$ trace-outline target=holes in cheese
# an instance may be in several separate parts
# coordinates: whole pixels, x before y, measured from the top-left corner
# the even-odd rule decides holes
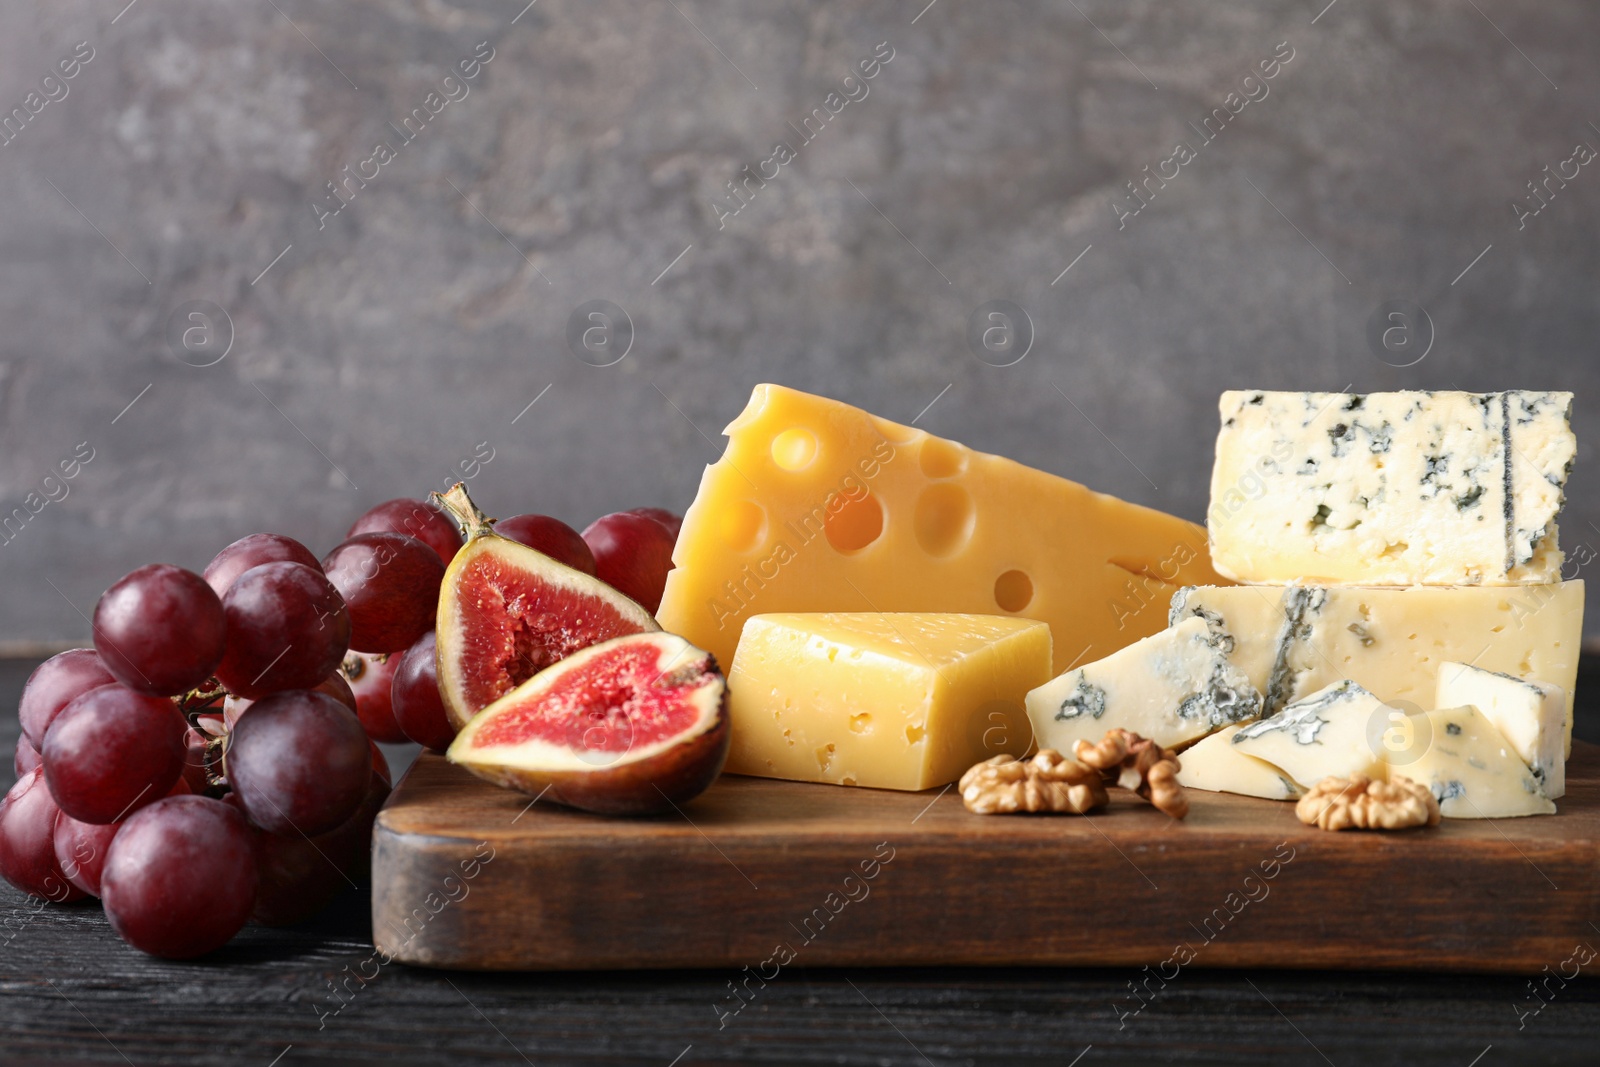
[[[1210,565],[1204,530],[1183,520],[1091,491],[1082,485],[873,416],[849,405],[772,385],[760,385],[730,427],[727,453],[708,468],[685,518],[658,616],[660,623],[730,664],[745,620],[764,612],[831,611],[1014,613],[1050,624],[1057,670],[1099,658],[1161,629],[1170,597],[1183,585],[1220,582]]]

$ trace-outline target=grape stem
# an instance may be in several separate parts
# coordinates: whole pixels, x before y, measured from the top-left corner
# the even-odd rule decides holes
[[[434,492],[430,494],[431,501],[445,512],[468,541],[490,534],[495,520],[484,513],[472,500],[463,482],[457,482],[445,493]]]
[[[180,697],[178,705],[179,709],[191,726],[195,725],[197,715],[226,697],[226,691],[219,681],[213,677]]]

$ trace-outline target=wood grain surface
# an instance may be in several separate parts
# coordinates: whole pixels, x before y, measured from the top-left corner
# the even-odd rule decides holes
[[[0,883],[0,1063],[294,1067],[305,1064],[578,1064],[596,1067],[696,1067],[707,1064],[875,1067],[1203,1065],[1265,1067],[1282,1064],[1441,1067],[1594,1063],[1594,1035],[1600,1032],[1600,988],[1591,963],[1573,980],[1551,976],[1579,943],[1600,947],[1600,931],[1580,936],[1538,967],[1513,975],[1208,968],[1204,956],[1151,994],[1132,991],[1149,977],[1135,967],[833,969],[808,966],[803,955],[729,1019],[733,982],[742,969],[475,973],[386,964],[371,945],[370,893],[352,890],[318,918],[290,930],[249,926],[222,951],[199,961],[162,961],[122,944],[95,901],[43,908]],[[0,700],[12,706],[33,661],[0,661]],[[0,716],[0,779],[7,779],[17,721]],[[1580,696],[1578,735],[1600,741],[1600,715]],[[1579,694],[1600,693],[1600,665],[1586,660]]]
[[[1109,810],[1089,817],[973,816],[952,790],[912,794],[728,776],[676,813],[653,819],[614,819],[573,812],[489,785],[429,754],[421,757],[379,818],[375,847],[373,914],[375,946],[404,962],[456,969],[732,968],[755,987],[785,966],[1012,965],[1116,965],[1172,974],[1186,966],[1533,972],[1566,956],[1600,909],[1600,748],[1579,742],[1569,767],[1568,793],[1555,817],[1447,822],[1435,830],[1388,834],[1322,831],[1299,824],[1290,804],[1191,790],[1191,814],[1178,823],[1119,790]]]

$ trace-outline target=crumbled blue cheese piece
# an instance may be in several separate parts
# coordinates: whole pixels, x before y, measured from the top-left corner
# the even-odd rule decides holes
[[[1181,753],[1178,780],[1184,787],[1277,800],[1297,799],[1305,790],[1301,785],[1270,764],[1236,749],[1231,740],[1243,727],[1233,724],[1203,739]]]
[[[1555,805],[1541,793],[1535,777],[1486,716],[1469,706],[1422,713],[1427,725],[1415,731],[1415,746],[1422,751],[1414,758],[1396,762],[1393,771],[1429,787],[1440,804],[1441,815],[1450,819],[1493,818],[1555,813]]]
[[[1564,795],[1564,741],[1568,727],[1568,697],[1560,686],[1486,670],[1465,663],[1447,662],[1440,665],[1434,707],[1449,709],[1469,704],[1488,719],[1530,771],[1543,796],[1553,800]]]
[[[1134,643],[1108,657],[1065,673],[1026,695],[1027,708],[1038,746],[1070,754],[1077,739],[1098,742],[1113,726],[1131,730],[1168,748],[1195,740],[1227,725],[1257,718],[1261,714],[1262,696],[1239,669],[1231,664],[1202,619],[1194,618]]]
[[[1231,742],[1236,751],[1271,764],[1297,783],[1313,785],[1329,775],[1347,778],[1357,775],[1382,780],[1387,777],[1382,739],[1396,717],[1403,722],[1404,712],[1391,707],[1353,681],[1343,680],[1288,706],[1275,715],[1247,725],[1233,735]]]

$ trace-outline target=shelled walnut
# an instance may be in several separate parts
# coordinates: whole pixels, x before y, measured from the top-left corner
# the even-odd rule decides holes
[[[1050,749],[1043,749],[1030,758],[1021,760],[1007,755],[1000,755],[975,765],[962,775],[958,785],[965,807],[977,814],[1025,812],[1061,812],[1082,814],[1106,804],[1109,798],[1097,770]]]
[[[1331,776],[1324,778],[1298,800],[1295,813],[1301,822],[1330,831],[1350,829],[1397,830],[1418,826],[1436,826],[1442,819],[1436,798],[1428,788],[1403,776],[1396,775],[1386,782],[1357,776],[1347,779]]]
[[[1159,810],[1176,819],[1183,819],[1189,811],[1188,801],[1176,777],[1181,766],[1177,755],[1153,741],[1121,728],[1111,728],[1097,745],[1080,739],[1074,746],[1074,755],[1080,761],[1100,771],[1106,782],[1129,790],[1148,800]]]

